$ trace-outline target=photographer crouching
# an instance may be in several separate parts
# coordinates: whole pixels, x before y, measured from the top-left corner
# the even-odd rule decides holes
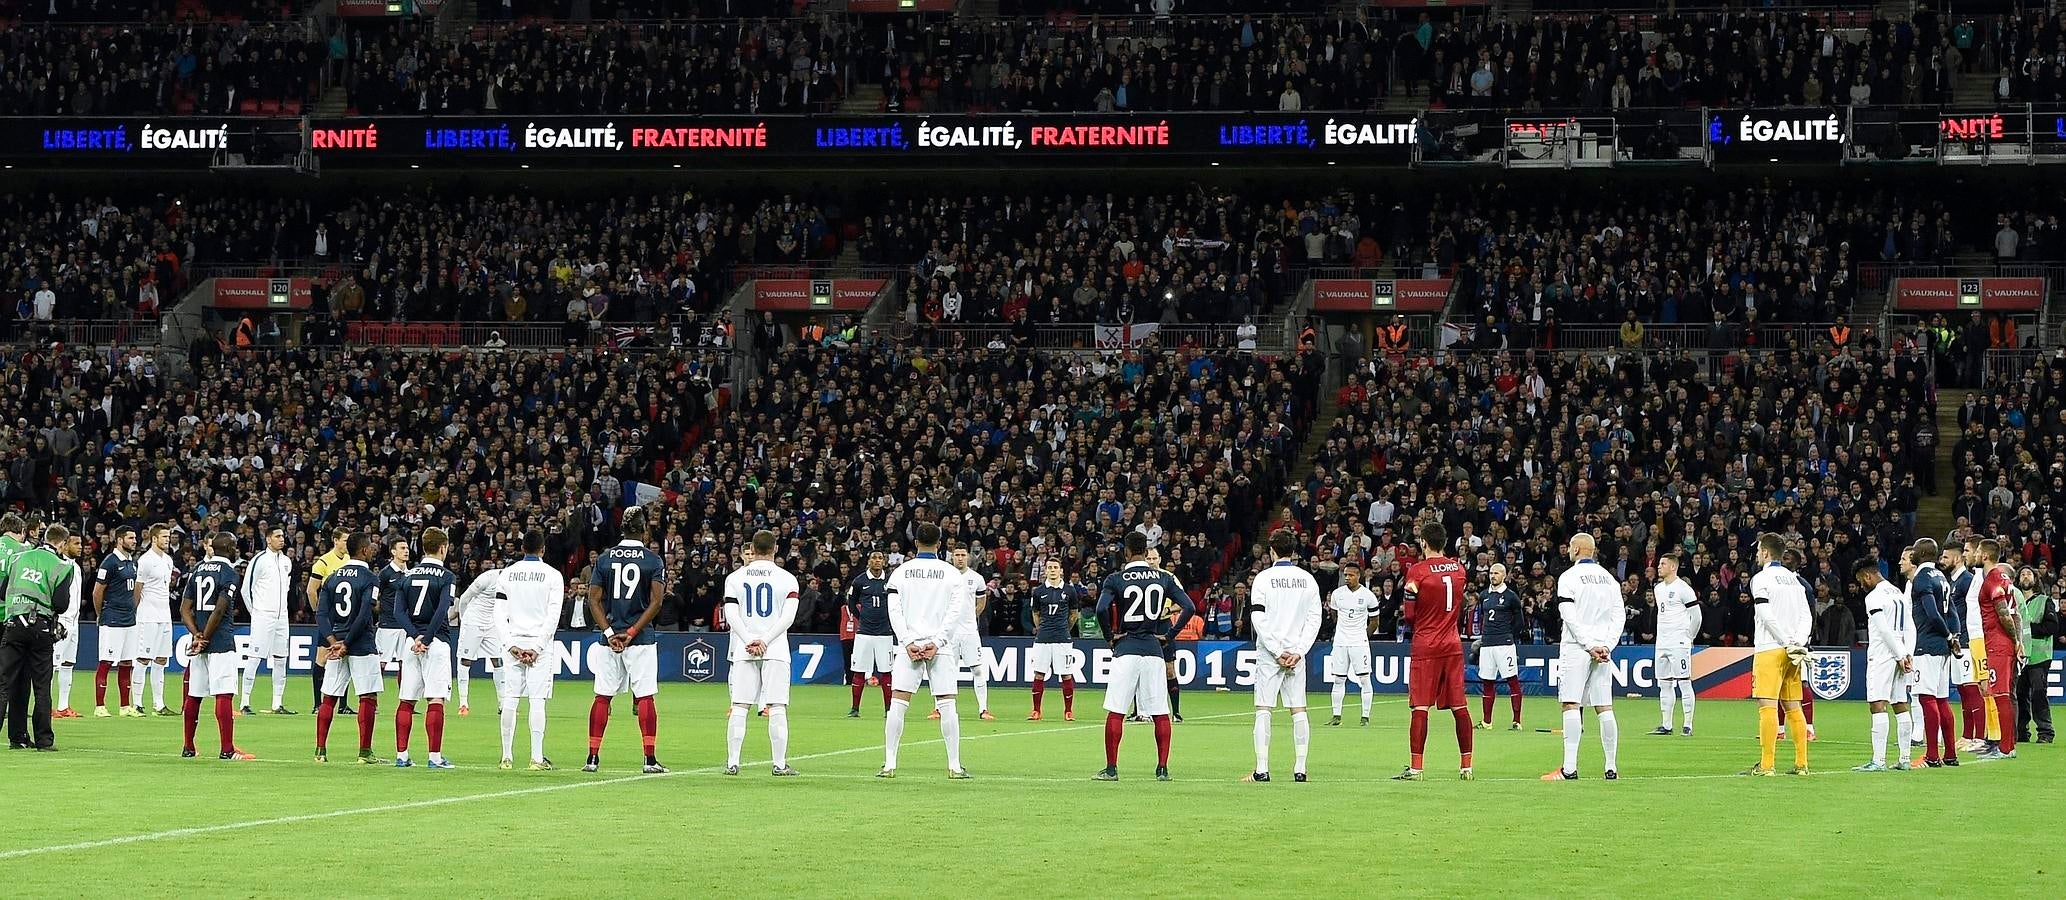
[[[51,687],[54,645],[64,636],[59,618],[71,607],[74,567],[53,548],[66,546],[71,532],[62,525],[49,526],[44,535],[45,546],[24,546],[21,519],[10,515],[0,520],[0,529],[8,529],[0,547],[13,553],[0,555],[0,719],[7,721],[10,749],[55,750],[51,720]],[[33,694],[33,735],[29,702]]]

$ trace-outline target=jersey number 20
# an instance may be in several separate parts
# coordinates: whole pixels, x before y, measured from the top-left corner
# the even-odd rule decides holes
[[[1125,605],[1122,621],[1126,623],[1136,623],[1156,621],[1162,618],[1166,600],[1164,588],[1158,584],[1143,585],[1128,585],[1121,596]]]

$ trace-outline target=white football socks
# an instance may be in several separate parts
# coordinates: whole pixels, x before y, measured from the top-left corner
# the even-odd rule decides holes
[[[246,659],[246,663],[240,674],[238,704],[240,708],[250,706],[250,696],[255,685],[258,668],[262,664],[260,659],[256,658]]]
[[[528,718],[531,735],[531,747],[533,762],[545,760],[544,747],[544,740],[546,728],[546,700],[534,698],[530,701]]]
[[[1696,693],[1693,683],[1689,680],[1683,680],[1678,683],[1681,705],[1683,709],[1683,724],[1685,728],[1690,729],[1694,726],[1694,718],[1696,698]]]
[[[1885,712],[1873,712],[1871,716],[1871,745],[1872,761],[1877,764],[1884,765],[1886,760],[1885,742],[1889,728],[1889,714]]]
[[[500,708],[500,730],[502,759],[509,760],[513,758],[513,745],[516,728],[518,710],[514,701],[503,704]]]
[[[1294,773],[1305,773],[1311,733],[1309,714],[1302,710],[1292,713],[1293,732],[1295,752]]]
[[[1331,709],[1333,717],[1340,718],[1345,700],[1346,681],[1336,681],[1331,688]]]
[[[768,726],[771,749],[772,765],[777,768],[785,767],[787,762],[788,734],[788,724],[786,704],[777,704],[769,707]]]
[[[1668,731],[1674,730],[1674,709],[1678,693],[1675,682],[1662,682],[1659,689],[1660,717],[1660,727]]]
[[[940,714],[940,730],[946,750],[948,768],[952,771],[960,771],[962,767],[960,757],[960,728],[957,705],[955,697],[936,698],[936,709]]]
[[[1361,708],[1361,716],[1365,719],[1370,717],[1374,698],[1371,677],[1367,675],[1357,676],[1356,682],[1360,692]]]
[[[1601,737],[1605,758],[1605,770],[1610,771],[1617,771],[1618,740],[1619,736],[1618,724],[1614,712],[1610,709],[1598,715],[1601,732]]]
[[[989,682],[985,665],[980,662],[972,670],[972,684],[975,697],[978,703],[979,713],[988,711],[988,694]]]
[[[165,684],[167,672],[166,664],[153,662],[148,668],[153,703],[152,708],[154,710],[166,708],[165,699]]]
[[[138,663],[132,666],[130,677],[131,697],[136,708],[142,708],[144,704],[144,691],[146,684],[146,678],[149,667],[149,663]]]
[[[892,698],[885,719],[885,769],[893,770],[897,767],[899,746],[904,729],[905,720],[909,707],[909,700],[904,698]]]
[[[1271,710],[1263,708],[1256,708],[1253,730],[1253,737],[1256,762],[1254,772],[1264,774],[1269,773],[1269,761],[1271,737]]]
[[[1911,758],[1909,744],[1913,737],[1914,733],[1908,711],[1895,715],[1897,741],[1895,747],[1897,755],[1897,761],[1905,762]],[[1882,742],[1875,740],[1876,747]]]
[[[736,704],[730,708],[727,725],[727,768],[734,768],[740,765],[742,748],[747,728],[747,708]]]
[[[456,678],[457,697],[458,705],[462,707],[469,707],[471,663],[462,663],[457,667]]]
[[[1564,754],[1561,772],[1576,773],[1580,742],[1583,732],[1582,710],[1576,709],[1563,710],[1563,736]]]

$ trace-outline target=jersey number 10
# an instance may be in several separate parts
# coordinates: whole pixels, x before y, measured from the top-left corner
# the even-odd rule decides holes
[[[758,617],[771,617],[775,611],[774,591],[771,583],[747,583],[742,586],[742,605],[747,615]]]

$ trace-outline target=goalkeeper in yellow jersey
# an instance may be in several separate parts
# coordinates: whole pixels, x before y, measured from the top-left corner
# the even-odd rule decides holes
[[[1755,634],[1752,695],[1758,705],[1761,760],[1743,775],[1768,776],[1775,774],[1775,760],[1780,716],[1784,715],[1795,752],[1794,766],[1788,774],[1808,774],[1808,734],[1802,710],[1803,680],[1812,625],[1812,613],[1801,580],[1782,564],[1786,550],[1783,538],[1768,532],[1758,537],[1756,555],[1759,570],[1751,579],[1750,588],[1755,615]]]

